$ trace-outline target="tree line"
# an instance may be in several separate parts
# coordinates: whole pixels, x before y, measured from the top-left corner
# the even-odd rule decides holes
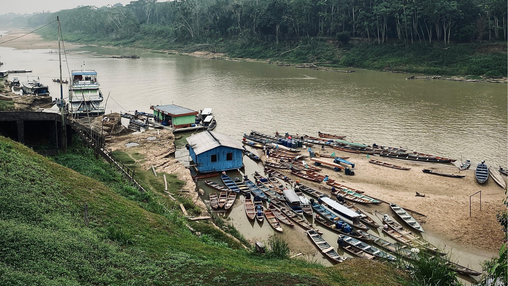
[[[99,38],[106,38],[119,40],[143,36],[161,37],[174,42],[192,42],[196,43],[224,39],[248,41],[254,39],[273,42],[300,40],[304,38],[324,37],[337,39],[346,42],[352,37],[379,44],[394,40],[409,44],[417,42],[434,43],[507,41],[507,2],[503,0],[365,0],[179,0],[164,2],[153,0],[138,0],[124,6],[120,4],[102,7],[84,6],[55,13],[42,13],[31,16],[27,21],[31,26],[42,25],[60,16],[63,32],[93,35]]]

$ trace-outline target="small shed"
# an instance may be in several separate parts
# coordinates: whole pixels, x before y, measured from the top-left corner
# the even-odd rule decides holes
[[[186,139],[188,143],[189,154],[196,167],[200,173],[220,172],[225,171],[238,169],[243,166],[243,146],[237,141],[226,135],[211,131],[205,131],[191,136]]]
[[[187,108],[172,104],[170,105],[163,105],[151,106],[150,109],[154,110],[154,117],[156,121],[161,122],[162,125],[169,126],[176,128],[190,127],[196,123],[196,116],[199,112]]]

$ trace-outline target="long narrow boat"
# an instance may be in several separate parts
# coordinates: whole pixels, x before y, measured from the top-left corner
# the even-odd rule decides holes
[[[361,236],[362,240],[366,239],[370,242],[375,244],[380,247],[394,254],[399,255],[410,260],[415,258],[415,253],[408,249],[406,245],[395,243],[390,242],[382,238],[364,231],[360,230],[358,232]]]
[[[264,182],[268,183],[268,180],[259,174],[260,173],[254,172],[253,176],[256,182],[256,186],[267,196],[272,200],[275,199],[281,200],[285,200],[283,194],[281,194],[275,191],[273,187],[271,188],[267,187]]]
[[[241,193],[245,194],[250,192],[250,190],[247,186],[243,181],[235,181],[236,186],[238,187]]]
[[[341,219],[340,218],[329,210],[325,208],[316,202],[312,199],[311,201],[311,205],[316,214],[320,215],[323,218],[329,221],[334,223],[339,221]]]
[[[281,173],[273,169],[266,167],[265,166],[264,170],[268,177],[275,177],[281,180],[285,181],[289,183],[292,183],[292,180],[288,177]]]
[[[365,252],[364,250],[357,246],[350,244],[344,243],[343,240],[342,235],[339,235],[338,242],[339,247],[343,249],[352,255],[361,258],[372,260],[376,259],[376,256],[372,254]]]
[[[502,188],[505,189],[506,187],[506,183],[502,177],[498,170],[496,170],[492,167],[490,167],[488,168],[490,177]]]
[[[483,184],[486,183],[489,177],[489,170],[486,164],[485,164],[483,160],[482,162],[478,164],[476,169],[475,171],[475,175],[476,179],[479,184]]]
[[[240,192],[240,190],[233,180],[227,175],[222,173],[221,178],[223,182],[231,191],[236,192]]]
[[[354,211],[358,214],[360,215],[359,220],[363,223],[369,226],[374,228],[378,228],[380,225],[369,216],[366,212],[359,208],[354,204],[345,200],[342,196],[338,195],[336,197],[338,202]]]
[[[339,139],[345,139],[346,137],[347,136],[336,135],[327,133],[323,133],[318,131],[318,136],[322,138]]]
[[[264,145],[262,143],[249,141],[245,140],[242,141],[243,144],[254,148],[261,149],[262,149]]]
[[[346,235],[339,235],[339,239],[340,239],[345,243],[359,248],[364,251],[381,259],[384,259],[390,261],[395,261],[396,259],[393,255],[389,254],[388,253],[368,244],[364,242]]]
[[[227,187],[219,184],[210,180],[205,180],[205,183],[209,186],[217,190],[222,191],[229,191],[231,190]]]
[[[360,239],[365,239],[359,233],[359,232],[352,228],[351,228],[349,224],[342,222],[344,221],[335,222],[335,223],[323,218],[319,214],[315,214],[314,221],[329,230],[336,233],[340,234],[344,234]]]
[[[327,196],[323,196],[318,199],[324,207],[341,217],[342,219],[350,224],[355,228],[365,230],[369,230],[369,228],[362,223],[359,219],[361,215],[357,213],[329,197]]]
[[[392,203],[389,204],[393,212],[395,212],[399,218],[400,218],[408,225],[413,229],[419,232],[424,232],[424,230],[420,224],[405,210],[401,207],[396,204]]]
[[[295,191],[298,190],[303,192],[317,199],[318,198],[326,194],[318,190],[312,188],[308,186],[302,184],[298,182],[295,187]]]
[[[213,209],[218,209],[218,197],[217,193],[214,192],[209,194],[210,205],[212,208]]]
[[[252,152],[248,151],[245,151],[244,154],[251,159],[256,162],[260,162],[261,160],[261,158],[257,155]]]
[[[341,164],[343,164],[351,166],[351,168],[354,168],[355,166],[355,164],[340,157],[336,157],[334,160],[334,163]]]
[[[271,203],[275,206],[285,215],[295,223],[301,227],[306,230],[314,230],[315,228],[309,223],[307,221],[303,216],[298,214],[292,210],[291,209],[288,205],[284,203],[279,201],[272,201]],[[318,230],[315,231],[319,232]]]
[[[419,161],[427,162],[444,163],[451,163],[457,160],[451,159],[442,157],[438,157],[429,155],[427,156],[414,154],[410,153],[390,152],[380,152],[379,155],[383,157],[387,157],[391,158],[408,160]]]
[[[219,208],[223,208],[225,205],[228,199],[228,192],[226,191],[224,191],[220,193],[218,203]]]
[[[381,202],[375,199],[370,197],[345,188],[338,188],[332,187],[328,189],[331,191],[332,195],[339,195],[339,194],[345,199],[354,202],[365,204],[380,204]]]
[[[353,188],[350,187],[339,183],[332,179],[330,179],[326,181],[326,184],[332,187],[344,189],[349,189],[347,190],[353,191],[357,193],[362,194],[364,193],[364,191]]]
[[[464,178],[466,175],[453,174],[447,173],[438,172],[433,170],[427,169],[425,169],[421,170],[425,173],[437,175],[442,176],[456,178]]]
[[[264,215],[267,221],[275,230],[279,232],[283,232],[283,230],[276,217],[273,212],[269,209],[265,209],[264,211]]]
[[[281,183],[280,185],[280,182],[273,178],[266,178],[256,171],[255,172],[253,175],[256,180],[261,182],[262,184],[270,189],[280,195],[283,195],[283,187]]]
[[[292,174],[296,176],[310,181],[317,182],[319,183],[323,181],[324,177],[325,176],[319,175],[316,173],[303,172],[303,171],[292,168],[291,173]]]
[[[254,202],[255,212],[255,217],[258,222],[263,222],[264,218],[264,214],[262,201],[254,199],[253,202]]]
[[[508,170],[500,166],[499,168],[499,172],[503,175],[508,176]]]
[[[404,167],[400,166],[389,163],[376,160],[371,159],[369,162],[370,163],[378,165],[395,169],[400,170],[409,170],[412,168]]]
[[[394,231],[397,236],[402,235],[404,239],[400,239],[394,238],[400,242],[413,247],[423,248],[431,252],[442,255],[444,254],[436,247],[431,244],[427,241],[419,237],[414,235],[412,232],[405,228],[399,223],[390,217],[389,215],[385,214],[383,217],[383,221],[390,229]],[[384,232],[390,235],[390,234],[383,229]],[[409,240],[409,243],[406,242]]]
[[[237,197],[237,193],[233,192],[229,192],[226,203],[224,206],[224,209],[227,210],[231,208],[235,202]]]
[[[255,218],[255,209],[254,204],[250,196],[249,196],[245,198],[245,200],[244,204],[246,216],[249,218],[247,219],[254,220]]]
[[[335,263],[339,263],[343,262],[346,258],[342,257],[336,252],[334,248],[325,241],[320,234],[319,234],[314,230],[308,230],[307,233],[308,236],[314,244],[320,251],[322,253],[330,260]]]
[[[268,205],[268,209],[272,211],[272,212],[279,221],[287,225],[292,227],[294,225],[289,218],[278,209],[274,204],[270,203]]]
[[[253,195],[259,197],[262,201],[267,200],[267,197],[259,187],[247,178],[246,179],[245,177],[244,182],[249,188]]]

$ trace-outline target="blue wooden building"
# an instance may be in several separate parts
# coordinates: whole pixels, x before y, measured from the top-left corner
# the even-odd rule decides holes
[[[200,173],[220,172],[225,171],[238,169],[243,166],[243,146],[237,141],[226,135],[211,131],[205,131],[191,136],[186,139],[188,143],[189,154],[196,167]]]

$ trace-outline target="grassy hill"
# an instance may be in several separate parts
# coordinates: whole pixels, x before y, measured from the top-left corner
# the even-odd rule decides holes
[[[94,157],[92,151],[82,147],[71,147],[68,153],[51,159],[40,156],[25,146],[0,136],[0,285],[409,285],[406,276],[389,265],[355,260],[332,267],[328,267],[299,260],[279,259],[270,254],[260,255],[244,249],[239,243],[226,236],[207,222],[188,222],[192,227],[202,233],[197,237],[185,226],[187,222],[180,214],[175,202],[170,203],[157,192],[142,193],[124,182],[121,175],[112,170],[108,164]],[[173,176],[171,184],[176,197],[177,181]]]

